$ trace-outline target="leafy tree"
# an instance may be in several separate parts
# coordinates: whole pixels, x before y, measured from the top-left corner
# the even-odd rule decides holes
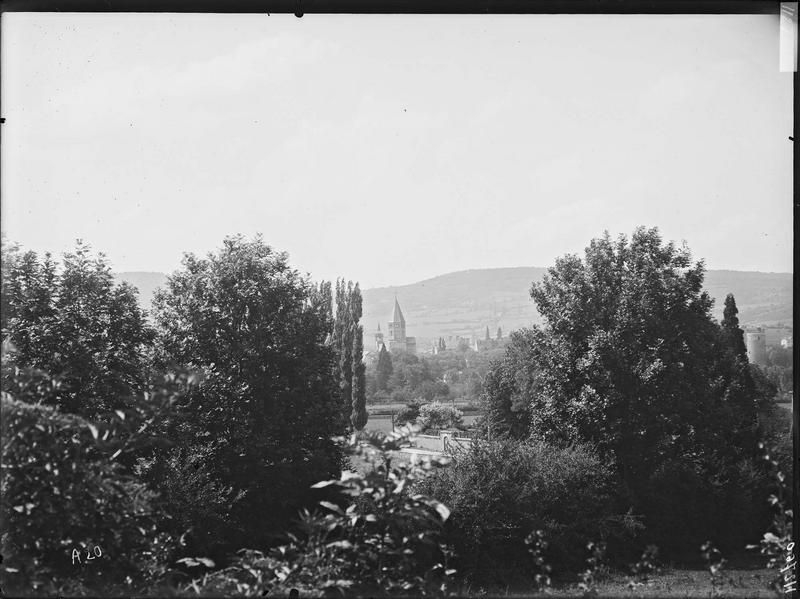
[[[529,434],[531,419],[531,400],[535,391],[535,378],[537,366],[536,347],[538,332],[524,329],[512,333],[510,342],[505,354],[488,373],[485,380],[485,397],[487,401],[487,419],[492,435],[507,436],[522,438]]]
[[[776,365],[772,365],[763,370],[769,380],[782,395],[791,392],[793,387],[792,372],[792,367],[788,368]]]
[[[388,384],[393,371],[393,368],[391,355],[386,348],[384,344],[382,344],[379,352],[376,369],[377,383],[378,390],[388,390]]]
[[[790,369],[792,368],[792,349],[785,347],[769,347],[767,351],[768,364],[771,366],[777,366]]]
[[[222,249],[202,259],[186,253],[181,270],[172,274],[154,301],[156,322],[161,325],[156,362],[164,367],[184,367],[201,372],[202,382],[178,403],[177,417],[165,425],[178,448],[157,455],[155,468],[164,478],[176,475],[168,466],[171,459],[186,460],[207,474],[210,482],[226,490],[228,531],[219,540],[224,547],[240,546],[244,536],[254,545],[266,544],[298,507],[310,500],[307,488],[315,480],[338,473],[343,460],[331,437],[344,431],[345,423],[334,373],[334,350],[326,342],[333,326],[325,294],[289,267],[287,255],[272,249],[258,237],[251,241],[235,235],[224,240]]]
[[[412,394],[416,393],[423,381],[428,380],[432,380],[429,364],[425,360],[421,360],[418,356],[405,352],[396,352],[392,358],[392,374],[389,381],[389,389],[395,389],[406,388],[408,392]]]
[[[441,381],[424,380],[420,386],[419,390],[422,398],[429,402],[438,398],[445,399],[449,396],[450,392],[449,386],[445,383]]]
[[[399,388],[392,391],[390,398],[392,403],[406,403],[410,401],[412,397],[410,392],[404,388]]]
[[[702,516],[692,519],[693,533],[714,533],[720,544],[737,540],[720,523],[756,521],[759,515],[749,509],[762,481],[755,464],[757,407],[770,390],[753,379],[752,371],[730,345],[734,313],[729,306],[726,332],[710,315],[712,301],[702,288],[704,269],[702,261],[693,263],[688,248],[662,242],[657,229],[638,228],[629,241],[623,236],[612,242],[608,234],[589,243],[583,260],[573,254],[558,259],[541,282],[532,286],[531,295],[545,324],[513,339],[505,359],[487,377],[487,400],[495,431],[520,438],[540,438],[557,445],[592,442],[604,457],[613,457],[629,501],[645,516],[654,542],[669,544],[674,549],[691,538],[675,534],[676,525],[698,497],[708,497]],[[734,501],[738,489],[748,489]]]
[[[746,439],[751,432],[754,400],[735,373],[736,365],[726,355],[718,326],[709,315],[713,300],[702,289],[704,266],[702,261],[693,264],[688,248],[663,243],[657,229],[638,228],[629,241],[623,235],[614,242],[607,233],[587,246],[584,261],[574,254],[559,258],[540,283],[532,285],[531,295],[546,326],[532,329],[527,361],[537,366],[535,372],[527,371],[517,403],[530,401],[530,427],[518,427],[516,434],[533,434],[560,444],[583,440],[596,443],[601,452],[614,454],[626,482],[634,485],[665,460],[710,452],[734,453],[748,450]],[[490,400],[512,397],[510,393],[490,395]],[[502,379],[510,382],[510,373]]]
[[[79,241],[74,252],[65,254],[60,269],[48,253],[41,261],[33,251],[21,252],[18,246],[3,246],[2,266],[2,336],[14,346],[4,362],[4,389],[15,368],[36,368],[58,378],[59,386],[42,401],[63,411],[93,418],[127,406],[128,398],[146,387],[148,353],[155,334],[146,321],[146,314],[139,308],[136,289],[126,284],[115,285],[108,262],[102,253],[93,257],[89,246]]]

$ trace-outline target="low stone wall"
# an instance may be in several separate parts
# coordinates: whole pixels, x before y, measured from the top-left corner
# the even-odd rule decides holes
[[[411,438],[412,447],[402,449],[402,452],[417,455],[427,455],[432,456],[451,455],[456,451],[468,449],[471,443],[471,439],[467,438],[456,437],[456,431],[440,431],[438,435],[418,435]]]

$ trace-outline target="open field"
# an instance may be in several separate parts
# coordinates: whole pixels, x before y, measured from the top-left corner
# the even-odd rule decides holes
[[[647,584],[641,584],[632,589],[628,585],[630,578],[623,574],[613,574],[609,580],[598,583],[596,587],[598,597],[621,598],[629,599],[658,597],[671,598],[698,598],[721,597],[752,598],[774,598],[780,595],[770,588],[770,584],[776,577],[776,571],[763,568],[746,568],[723,570],[719,578],[716,594],[708,571],[703,569],[691,569],[675,568],[651,577]],[[468,587],[461,590],[458,596],[493,597],[582,597],[586,596],[578,587],[578,582],[555,584],[545,592],[537,592],[533,589],[519,586],[511,586],[504,588],[485,589]]]

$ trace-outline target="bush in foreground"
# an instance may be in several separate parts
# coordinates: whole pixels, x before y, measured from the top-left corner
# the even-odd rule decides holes
[[[2,400],[2,468],[0,509],[3,515],[2,553],[5,557],[2,588],[13,593],[25,592],[78,594],[137,588],[129,585],[146,583],[146,576],[158,571],[172,540],[157,531],[152,506],[154,495],[132,476],[126,474],[123,467],[105,447],[102,429],[79,416],[63,414],[50,407],[22,403],[4,392]]]
[[[419,490],[449,505],[453,514],[448,524],[448,537],[458,558],[456,564],[460,571],[472,572],[477,577],[493,571],[500,577],[509,571],[525,572],[529,570],[525,539],[531,531],[540,530],[549,544],[548,557],[556,570],[577,566],[582,559],[587,539],[600,540],[620,533],[627,518],[615,512],[612,491],[613,472],[610,465],[600,460],[588,445],[559,449],[543,442],[496,441],[474,441],[469,450],[455,456],[451,467],[439,471],[419,484]]]
[[[371,464],[366,474],[344,473],[340,480],[329,480],[314,484],[313,488],[333,492],[329,501],[319,501],[322,510],[300,512],[300,535],[289,535],[290,543],[268,552],[244,550],[231,566],[194,581],[188,588],[202,594],[286,594],[295,587],[304,596],[318,596],[324,593],[347,593],[359,596],[400,595],[420,596],[439,595],[446,592],[449,577],[455,572],[447,568],[448,551],[442,540],[442,525],[451,513],[446,506],[427,496],[415,493],[412,489],[414,483],[445,462],[440,460],[427,461],[418,465],[395,459],[394,454],[406,441],[405,433],[394,433],[386,437],[379,433],[351,438],[348,453]]]

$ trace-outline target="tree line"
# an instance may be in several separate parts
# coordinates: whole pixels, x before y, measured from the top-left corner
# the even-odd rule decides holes
[[[114,528],[105,516],[141,513],[148,526],[126,527],[126,554],[153,542],[157,530],[169,555],[200,555],[224,563],[226,556],[243,546],[270,546],[301,507],[313,505],[312,483],[340,473],[346,461],[336,437],[363,428],[367,420],[361,340],[361,294],[358,284],[337,280],[334,295],[331,282],[314,283],[290,267],[287,256],[256,238],[226,237],[220,250],[201,258],[189,253],[154,298],[151,315],[139,307],[136,290],[126,283],[115,284],[107,258],[81,243],[60,262],[4,242],[2,251],[3,437],[26,439],[38,447],[14,458],[4,450],[2,512],[11,516],[6,522],[3,553],[35,579],[74,574],[72,565],[60,559],[62,549],[97,538],[99,531],[77,536],[66,518],[47,529],[33,530],[50,522],[43,514],[84,514],[86,529],[93,518],[110,528],[102,548],[109,555],[124,548],[107,538]],[[76,452],[59,456],[60,440],[74,437],[81,464],[92,470],[99,486],[79,484],[86,471],[62,481]],[[128,505],[111,490],[124,480],[140,505]],[[50,439],[30,440],[23,423],[54,432]],[[25,464],[33,459],[44,478],[33,477]],[[101,456],[114,459],[102,468],[92,460]]]
[[[727,297],[723,321],[711,318],[712,301],[703,289],[704,263],[693,260],[688,248],[664,242],[657,229],[640,228],[628,237],[592,239],[584,254],[560,257],[529,293],[545,323],[514,332],[506,349],[493,354],[446,352],[429,360],[401,354],[379,356],[373,375],[363,364],[362,300],[359,285],[344,281],[314,283],[290,267],[287,256],[257,239],[227,238],[220,249],[203,258],[189,254],[154,299],[152,315],[140,310],[132,287],[114,283],[107,260],[81,244],[59,263],[4,243],[2,267],[2,437],[3,587],[70,594],[276,594],[298,588],[309,594],[462,594],[471,584],[501,589],[515,576],[533,587],[575,575],[585,558],[620,568],[641,556],[637,571],[654,561],[658,545],[663,559],[692,559],[702,547],[735,551],[763,536],[762,549],[774,556],[784,550],[792,535],[785,488],[791,488],[791,441],[784,410],[774,406],[775,387],[761,369],[747,362],[734,296]],[[455,454],[449,467],[439,460],[418,465],[397,459],[405,436],[358,433],[367,419],[365,400],[373,387],[443,400],[445,381],[475,380],[485,415],[468,451]],[[68,556],[83,546],[98,546],[109,559],[101,568],[73,565]]]

